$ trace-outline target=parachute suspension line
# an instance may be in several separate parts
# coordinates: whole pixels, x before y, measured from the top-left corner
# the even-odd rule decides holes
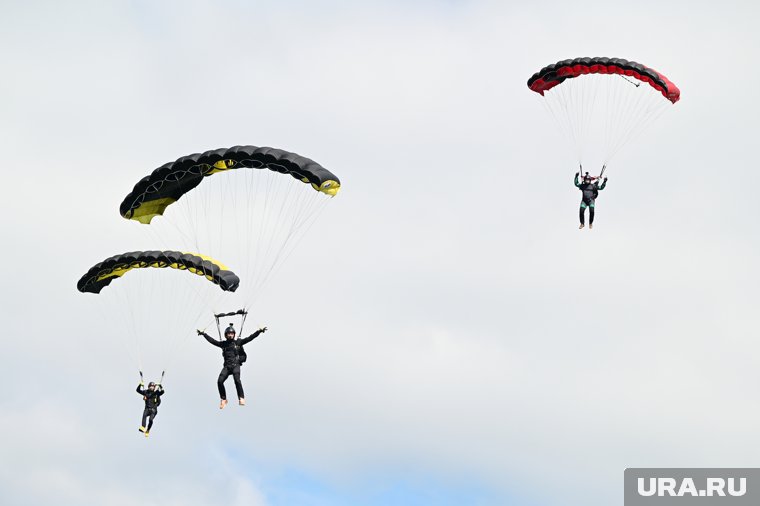
[[[631,131],[631,127],[636,125],[638,121],[643,115],[641,104],[647,94],[640,92],[643,90],[638,90],[634,95],[626,94],[627,99],[625,102],[626,109],[624,110],[623,119],[620,123],[620,130],[617,132],[616,139],[621,139],[618,143],[623,141]],[[612,149],[616,149],[614,145]]]
[[[624,99],[627,95],[621,96],[622,87],[620,81],[609,75],[599,76],[604,82],[609,98],[608,103],[612,106],[605,111],[606,116],[606,120],[609,130],[605,132],[603,150],[604,162],[609,162],[608,155],[610,149],[609,147],[617,137],[619,126],[623,119]]]
[[[136,353],[136,346],[129,346],[127,342],[121,339],[117,338],[115,340],[119,342],[129,360],[129,368],[133,367],[137,365],[138,369],[142,369],[141,363]],[[112,322],[113,318],[113,311],[107,310],[108,301],[101,296],[97,296],[95,305],[98,309],[102,322]],[[130,325],[130,319],[126,312],[117,311],[118,317],[121,321],[121,325],[116,324],[123,329],[128,329],[134,325]],[[107,333],[109,338],[113,336],[112,332],[113,324],[108,329]],[[134,337],[134,332],[128,331],[129,337]],[[114,294],[106,294],[106,296],[114,297]]]
[[[168,208],[160,223],[169,225],[174,232],[180,237],[179,243],[184,244],[193,243],[195,252],[202,254],[214,253],[202,245],[222,240],[219,233],[211,234],[219,227],[215,220],[220,218],[209,211],[218,207],[225,208],[213,200],[225,197],[224,189],[220,189],[219,198],[206,187],[201,186],[197,191],[190,195],[186,195],[174,205]],[[225,296],[225,292],[214,292],[214,297],[204,292],[203,287],[191,282],[186,290],[180,291],[185,298],[185,303],[178,304],[180,311],[176,312],[176,324],[173,328],[172,334],[173,338],[168,346],[172,350],[177,350],[188,338],[194,329],[185,329],[180,326],[182,322],[186,323],[192,320],[196,327],[208,307],[216,304]],[[166,243],[166,234],[161,234],[159,229],[152,226],[147,227],[156,239]],[[176,249],[178,243],[167,244],[168,249]],[[214,258],[224,263],[226,259]],[[208,271],[203,274],[208,275]]]
[[[609,162],[628,142],[639,135],[649,124],[660,116],[671,104],[655,93],[648,93],[649,90],[642,89],[636,93],[624,93],[626,99],[618,98],[617,102],[622,104],[619,112],[618,119],[606,143],[605,154],[605,163]]]
[[[210,300],[217,300],[226,294],[215,285],[205,285],[206,280],[196,279],[202,276],[207,277],[212,274],[207,271],[198,274],[187,274],[167,268],[162,275],[150,275],[146,272],[137,271],[130,276],[130,284],[135,288],[128,290],[116,290],[112,292],[124,300],[117,306],[126,309],[130,315],[128,324],[124,328],[128,330],[138,355],[137,362],[143,368],[141,338],[151,355],[160,360],[173,359],[178,349],[187,342],[195,327],[189,327],[188,322],[197,323],[206,312]],[[135,312],[143,315],[140,321],[145,321],[147,316],[150,323],[142,329],[137,329]],[[168,258],[163,258],[167,263],[172,261]],[[152,231],[152,227],[144,227]]]
[[[254,222],[254,211],[257,183],[261,178],[256,176],[261,174],[255,174],[255,169],[245,170],[244,178],[245,182],[246,195],[245,202],[246,202],[244,235],[245,239],[245,248],[246,256],[245,260],[246,264],[243,272],[247,273],[250,266],[250,252],[252,247]]]
[[[116,307],[127,308],[127,330],[132,339],[135,352],[136,360],[138,366],[142,371],[143,365],[142,356],[137,325],[137,316],[134,310],[134,305],[130,299],[130,292],[128,291],[117,290],[113,292],[117,299],[121,299],[121,302]],[[139,288],[139,280],[136,280]]]
[[[570,142],[578,158],[578,163],[583,164],[588,154],[598,154],[600,166],[605,167],[629,141],[637,136],[670,105],[661,95],[631,78],[617,74],[595,74],[565,80],[562,84],[545,91],[541,101],[563,134]]]
[[[309,187],[280,176],[267,182],[266,200],[270,200],[271,194],[276,193],[280,202],[266,206],[265,218],[262,219],[259,225],[260,231],[260,241],[255,257],[254,268],[250,271],[253,277],[250,284],[252,290],[246,290],[256,296],[267,274],[279,263],[280,253],[283,247],[287,245],[288,237],[283,231],[288,224],[293,228],[297,213],[291,210],[299,205],[299,196],[315,192]],[[282,185],[288,186],[286,191],[282,189]],[[262,251],[261,243],[265,244]],[[253,300],[248,300],[249,305]]]
[[[176,314],[176,323],[173,327],[172,338],[170,341],[167,353],[170,359],[174,357],[182,346],[186,343],[193,330],[192,328],[185,328],[181,325],[191,321],[195,324],[200,319],[207,308],[210,293],[207,291],[205,296],[199,279],[187,279],[187,289],[180,290],[184,293],[184,302],[180,305],[181,311]],[[214,286],[215,292],[217,298],[225,293]],[[205,271],[204,266],[204,277],[211,274]]]
[[[257,292],[263,285],[268,275],[275,267],[278,263],[283,250],[287,246],[290,239],[293,228],[298,225],[299,210],[304,201],[303,197],[314,191],[310,188],[305,186],[300,187],[293,197],[293,190],[298,185],[289,184],[287,193],[283,199],[278,211],[276,221],[283,224],[282,226],[271,227],[271,233],[270,240],[267,241],[267,250],[265,256],[267,262],[257,273],[254,290]],[[283,233],[283,227],[288,224],[288,233]],[[274,247],[276,252],[272,256],[271,252]],[[275,241],[275,234],[279,235]]]
[[[252,193],[251,202],[251,209],[247,212],[249,213],[250,225],[246,231],[248,245],[245,258],[245,267],[244,271],[247,277],[246,282],[249,288],[251,286],[252,280],[250,276],[252,263],[255,267],[255,262],[257,262],[262,247],[263,229],[262,225],[266,218],[270,191],[271,187],[271,175],[266,173],[261,173],[259,181],[255,178],[251,179],[252,184],[249,189]]]
[[[567,105],[569,98],[567,92],[561,85],[546,92],[541,101],[543,105],[551,114],[559,128],[561,133],[565,136],[571,148],[575,151],[580,164],[582,159],[579,147],[579,142],[573,127],[570,112]]]
[[[280,265],[286,261],[292,254],[311,228],[326,207],[328,199],[322,198],[316,210],[309,213],[309,218],[301,224],[301,228],[306,223],[306,227],[303,232],[299,235],[297,237],[291,248],[286,252],[280,263]],[[262,282],[261,286],[264,286],[269,277],[269,274],[274,270],[275,266],[273,266],[267,276]]]
[[[251,285],[254,294],[257,290],[257,283],[261,271],[267,267],[274,237],[277,231],[277,224],[280,220],[282,212],[282,208],[287,199],[288,194],[285,195],[276,203],[269,204],[270,199],[273,195],[280,195],[282,183],[284,178],[271,178],[267,186],[266,197],[267,205],[261,222],[259,226],[262,233],[260,237],[264,249],[258,248],[253,271],[248,271],[252,273]],[[288,191],[292,189],[292,185],[288,185]]]
[[[557,123],[564,132],[576,152],[579,164],[583,162],[585,141],[588,136],[594,115],[596,111],[596,98],[599,92],[598,82],[594,80],[592,86],[581,86],[573,80],[567,80],[562,86],[558,86],[546,92],[544,97],[545,105]]]
[[[571,80],[570,86],[563,90],[560,96],[560,103],[563,107],[568,123],[574,144],[577,151],[578,160],[583,160],[582,139],[579,138],[580,133],[577,127],[577,117],[579,107],[576,107],[578,91]],[[573,111],[575,111],[575,115],[572,115]]]
[[[583,139],[588,139],[591,134],[591,126],[593,122],[593,119],[597,113],[596,109],[598,93],[599,93],[600,82],[598,80],[594,80],[591,87],[590,99],[587,99],[588,106],[588,110],[586,118],[586,122],[582,136]]]
[[[620,96],[620,81],[613,76],[599,76],[600,79],[604,79],[605,86],[608,98],[607,102],[610,106],[605,112],[605,124],[607,129],[604,136],[604,149],[603,153],[605,162],[609,161],[607,154],[610,150],[609,146],[613,143],[621,120],[622,108],[622,100]]]
[[[636,124],[640,118],[641,114],[640,107],[640,103],[644,94],[638,93],[633,96],[624,93],[625,99],[621,101],[621,110],[619,119],[616,123],[611,144],[606,148],[605,155],[605,162],[609,161],[613,152],[617,152],[617,146],[624,141],[626,136],[630,131],[631,126]]]
[[[601,76],[605,81],[607,92],[607,103],[611,105],[605,112],[605,124],[603,157],[603,164],[607,164],[610,160],[617,144],[628,129],[628,125],[633,121],[635,121],[640,112],[638,105],[644,95],[641,93],[633,93],[622,89],[624,85],[621,80],[614,79],[614,76]]]
[[[539,100],[543,107],[552,117],[555,125],[556,125],[561,136],[565,138],[565,140],[569,142],[571,147],[574,147],[572,142],[572,138],[567,130],[564,126],[561,118],[557,114],[555,110],[551,105],[551,102],[542,98]]]
[[[273,193],[279,193],[279,187],[283,178],[275,178],[270,176],[266,182],[264,193],[263,211],[261,214],[262,218],[258,223],[259,232],[254,261],[252,270],[246,271],[252,275],[250,281],[251,289],[247,292],[252,295],[257,291],[257,285],[256,281],[265,261],[264,257],[268,249],[271,245],[271,236],[275,231],[275,225],[269,226],[270,222],[271,208],[274,205],[269,203],[273,198]]]
[[[241,320],[241,324],[239,332],[241,337],[243,336],[244,328],[244,327],[248,313],[244,310]]]
[[[328,201],[326,197],[308,187],[303,187],[294,199],[290,199],[285,222],[290,224],[285,235],[276,241],[279,245],[277,251],[267,269],[261,273],[256,282],[255,294],[259,293],[272,274],[290,255],[300,240],[305,234],[309,227],[300,234],[305,223],[313,223],[318,216],[319,204],[324,204]],[[298,237],[298,241],[292,244],[293,237]]]
[[[614,156],[629,142],[637,137],[643,132],[667,110],[668,106],[667,104],[660,104],[662,106],[648,111],[646,115],[641,118],[634,124],[630,128],[624,139],[621,140],[611,153],[610,158]]]
[[[166,346],[167,352],[162,356],[167,356],[166,368],[169,369],[174,365],[175,361],[190,340],[190,336],[195,335],[195,328],[199,327],[198,323],[212,304],[203,304],[203,307],[193,313],[194,319],[189,319],[184,316],[176,318],[181,322],[192,321],[193,325],[186,328],[179,325],[175,326],[172,335],[171,342]],[[203,332],[208,328],[209,324],[203,326]],[[219,297],[215,299],[218,304]]]

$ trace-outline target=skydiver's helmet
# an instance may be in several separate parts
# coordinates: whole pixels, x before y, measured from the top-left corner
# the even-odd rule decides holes
[[[585,184],[589,184],[593,182],[593,180],[592,176],[590,176],[588,172],[584,175],[583,179],[583,183]]]
[[[226,339],[234,339],[236,332],[234,328],[232,323],[230,323],[228,327],[225,330],[224,334]]]
[[[155,389],[156,388],[156,384],[155,382],[151,382],[148,384],[148,388],[151,390]]]

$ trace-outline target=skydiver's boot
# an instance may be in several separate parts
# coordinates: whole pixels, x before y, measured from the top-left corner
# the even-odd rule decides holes
[[[224,409],[228,402],[226,399],[222,399],[220,403],[220,405],[219,409]]]
[[[146,427],[144,426],[140,426],[138,430],[143,433],[147,432],[146,431]]]
[[[582,222],[579,226],[579,229],[583,229],[585,226]]]
[[[149,431],[146,430],[145,433],[145,437],[148,438],[149,436]]]
[[[593,229],[593,224],[589,224],[589,229]]]
[[[245,406],[246,402],[245,404],[245,400],[244,398],[240,398],[239,401],[239,405],[244,406]]]

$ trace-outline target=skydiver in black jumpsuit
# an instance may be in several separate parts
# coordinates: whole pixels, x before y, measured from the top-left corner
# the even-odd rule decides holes
[[[154,419],[157,414],[157,409],[161,402],[160,398],[164,393],[163,387],[153,382],[150,382],[147,390],[143,388],[144,385],[142,381],[141,381],[136,390],[138,394],[142,395],[145,403],[145,407],[142,417],[142,424],[139,430],[145,434],[145,438],[149,436],[149,432],[153,424]],[[146,428],[146,420],[148,420],[148,424]]]
[[[235,339],[236,332],[231,323],[224,331],[225,341],[217,341],[204,332],[199,330],[197,335],[202,335],[209,343],[222,349],[224,364],[217,381],[218,390],[221,398],[220,409],[223,409],[227,405],[226,392],[224,383],[231,374],[233,376],[240,406],[245,405],[244,391],[240,377],[240,367],[245,360],[245,353],[242,347],[262,333],[267,331],[267,327],[263,327],[247,337],[242,339]]]
[[[580,224],[579,229],[583,229],[585,225],[585,209],[589,207],[589,229],[593,228],[595,209],[595,200],[598,196],[598,192],[606,188],[607,178],[604,178],[600,187],[598,184],[598,178],[592,178],[586,171],[582,183],[579,183],[579,177],[580,173],[575,173],[574,185],[582,191],[582,199],[579,212]]]

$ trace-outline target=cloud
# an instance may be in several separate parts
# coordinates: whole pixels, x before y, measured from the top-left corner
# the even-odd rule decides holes
[[[755,6],[735,1],[731,9],[701,2],[667,4],[550,3],[532,7],[490,2],[348,4],[156,2],[79,2],[64,9],[53,3],[3,5],[0,28],[9,78],[0,81],[0,137],[4,138],[5,193],[1,201],[4,277],[0,295],[4,323],[3,368],[14,387],[3,390],[0,427],[6,435],[0,485],[13,504],[215,504],[219,501],[269,505],[315,487],[336,501],[390,482],[482,492],[485,504],[519,496],[522,504],[606,504],[618,497],[622,469],[632,465],[748,465],[758,413],[751,378],[756,368],[756,182],[754,135],[758,107],[751,88],[731,83],[731,69],[741,69],[741,82],[754,82],[757,70],[745,64],[760,45],[753,23]],[[108,255],[129,249],[137,238],[117,213],[117,205],[139,177],[182,154],[238,143],[273,144],[314,158],[342,177],[343,190],[274,280],[251,318],[271,331],[251,345],[244,376],[250,405],[218,411],[215,384],[220,364],[218,351],[188,335],[167,373],[167,397],[149,441],[135,431],[142,407],[134,391],[138,368],[116,336],[120,319],[103,316],[73,285],[86,268]],[[683,100],[615,160],[593,232],[576,230],[577,194],[571,183],[575,163],[524,82],[538,67],[562,57],[594,53],[633,57],[666,72],[683,90]]]

